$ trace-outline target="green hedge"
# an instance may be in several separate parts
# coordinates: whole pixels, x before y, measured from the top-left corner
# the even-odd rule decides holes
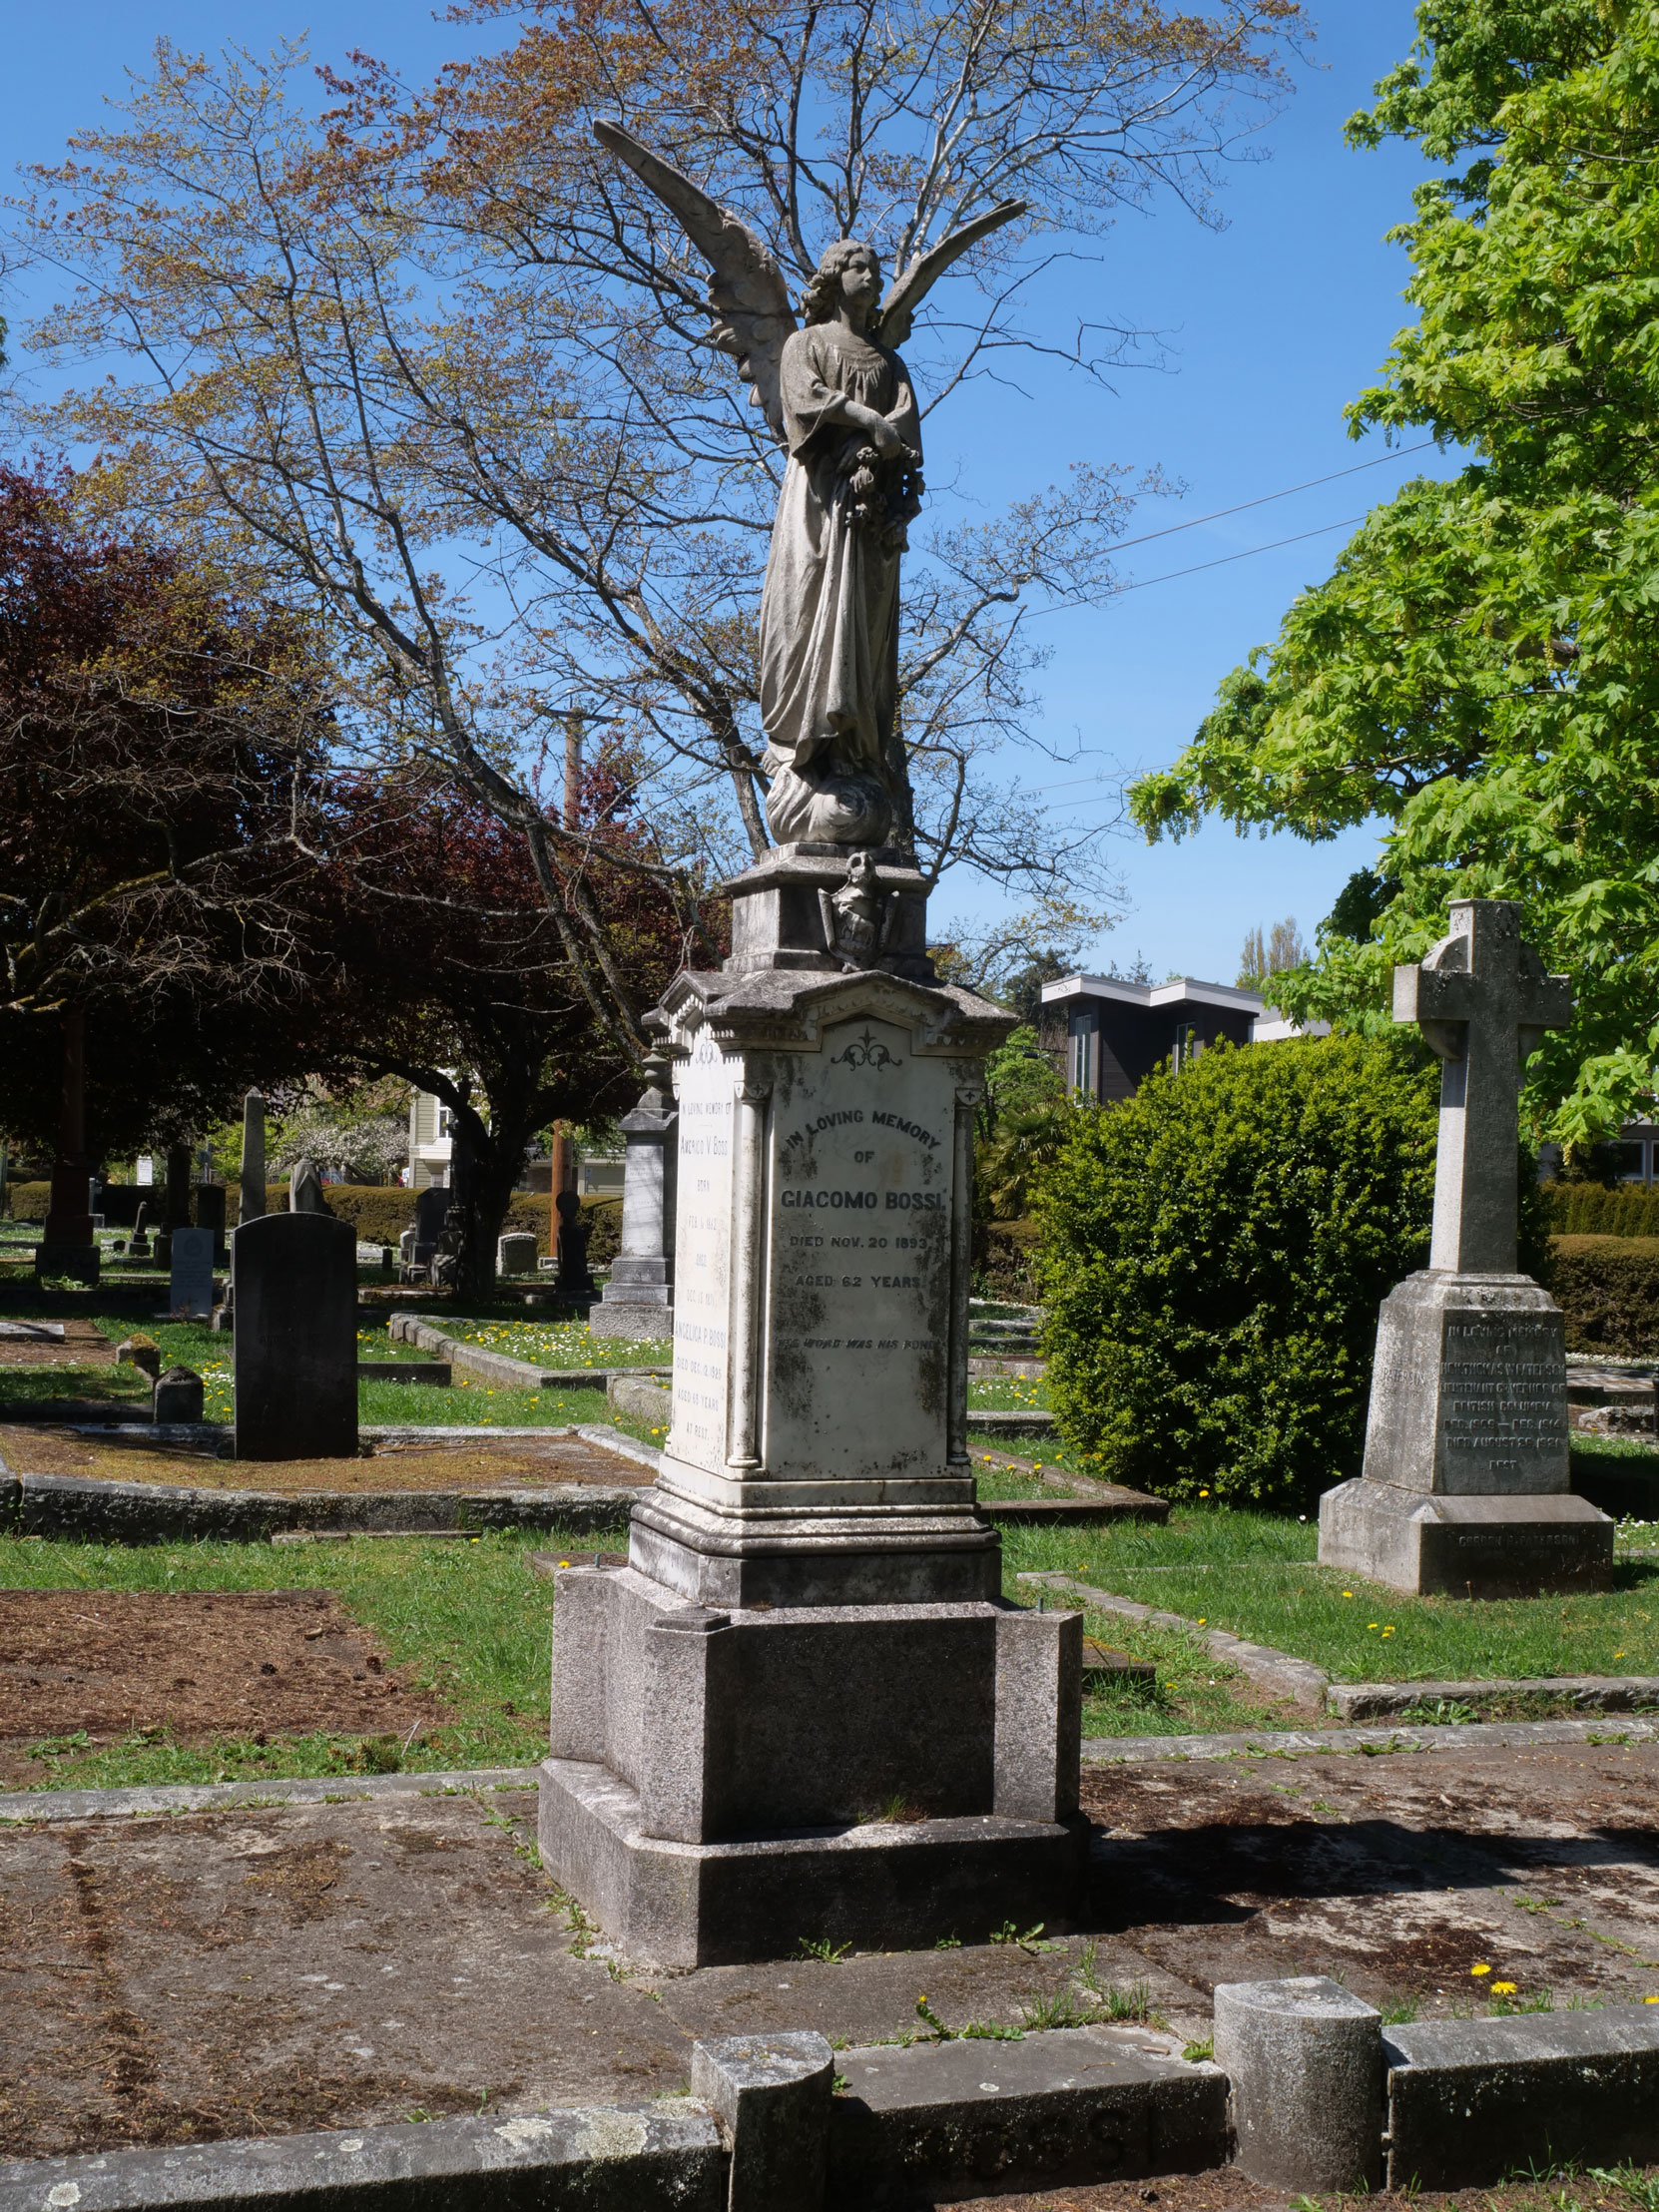
[[[1659,1237],[1659,1190],[1636,1185],[1605,1187],[1599,1185],[1554,1183],[1543,1187],[1549,1229],[1557,1235],[1607,1235],[1623,1237]]]
[[[1635,1358],[1659,1355],[1659,1237],[1577,1236],[1555,1240],[1544,1280],[1565,1314],[1567,1351],[1580,1354]]]
[[[1300,1505],[1359,1470],[1379,1305],[1398,1281],[1426,1263],[1437,1117],[1438,1067],[1417,1065],[1397,1042],[1345,1037],[1210,1051],[1183,1071],[1157,1070],[1124,1105],[1074,1111],[1063,1155],[1037,1187],[1053,1400],[1064,1437],[1109,1476],[1165,1495]]]

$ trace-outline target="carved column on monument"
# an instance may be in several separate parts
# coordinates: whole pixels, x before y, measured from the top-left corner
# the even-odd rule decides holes
[[[85,1016],[73,1009],[64,1013],[62,1032],[62,1091],[59,1148],[52,1175],[49,1211],[36,1252],[36,1272],[42,1276],[68,1277],[90,1283],[99,1281],[100,1256],[89,1203],[89,1173],[85,1129]]]
[[[1613,1522],[1570,1490],[1564,1324],[1556,1304],[1531,1278],[1517,1273],[1518,1099],[1523,1062],[1572,1012],[1569,980],[1549,975],[1520,936],[1520,909],[1508,900],[1461,900],[1450,904],[1451,931],[1418,965],[1394,970],[1394,1019],[1416,1022],[1443,1063],[1430,1266],[1395,1288],[1381,1310],[1363,1475],[1328,1492],[1321,1501],[1321,1561],[1402,1590],[1484,1598],[1607,1586],[1612,1568]]]
[[[1002,1599],[998,1534],[977,1517],[965,1425],[972,1115],[986,1054],[1012,1024],[999,1007],[933,981],[921,948],[923,881],[907,854],[882,850],[853,872],[846,853],[786,847],[734,884],[736,951],[722,972],[681,974],[664,998],[679,1111],[673,1420],[656,1481],[634,1507],[628,1567],[562,1569],[555,1611],[553,1756],[543,1768],[540,1844],[549,1871],[628,1949],[672,1965],[784,1954],[806,1934],[889,1948],[981,1935],[1022,1916],[1058,1929],[1080,1908],[1086,1830],[1078,1815],[1081,1637],[1078,1615],[1030,1612]],[[881,954],[854,968],[835,946],[816,893],[828,879],[876,897]]]
[[[673,1096],[672,1066],[660,1052],[646,1061],[647,1086],[634,1110],[619,1121],[626,1147],[621,1245],[601,1300],[590,1311],[587,1324],[594,1335],[640,1339],[661,1339],[671,1335],[674,1297],[674,1241],[678,1111]]]

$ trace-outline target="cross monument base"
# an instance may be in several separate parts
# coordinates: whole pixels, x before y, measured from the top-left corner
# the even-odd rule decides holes
[[[1384,1302],[1381,1312],[1363,1475],[1324,1494],[1320,1515],[1320,1562],[1409,1593],[1495,1598],[1609,1587],[1614,1523],[1586,1500],[1571,1494],[1563,1318],[1551,1297],[1524,1274],[1427,1272],[1405,1279]]]

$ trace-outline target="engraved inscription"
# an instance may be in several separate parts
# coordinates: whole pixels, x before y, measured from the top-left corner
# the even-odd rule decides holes
[[[1446,1322],[1440,1380],[1440,1444],[1445,1460],[1477,1465],[1495,1475],[1523,1476],[1562,1454],[1566,1443],[1565,1374],[1547,1336],[1526,1324],[1485,1320]]]
[[[766,1458],[769,1474],[781,1478],[938,1470],[944,1461],[955,1074],[946,1063],[915,1057],[904,1029],[873,1019],[848,1025],[826,1038],[822,1054],[801,1056],[791,1082],[778,1093],[770,1200],[771,1321],[767,1354]]]

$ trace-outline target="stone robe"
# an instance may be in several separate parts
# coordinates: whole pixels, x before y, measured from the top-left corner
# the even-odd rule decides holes
[[[761,705],[773,784],[768,811],[775,833],[786,842],[810,835],[823,823],[821,792],[829,778],[867,779],[889,792],[893,783],[889,759],[896,709],[899,573],[903,529],[885,531],[855,518],[853,471],[869,437],[844,414],[848,398],[885,415],[919,466],[919,417],[907,372],[899,357],[837,323],[823,323],[791,334],[782,353],[782,389],[790,457],[773,531],[761,611]]]

